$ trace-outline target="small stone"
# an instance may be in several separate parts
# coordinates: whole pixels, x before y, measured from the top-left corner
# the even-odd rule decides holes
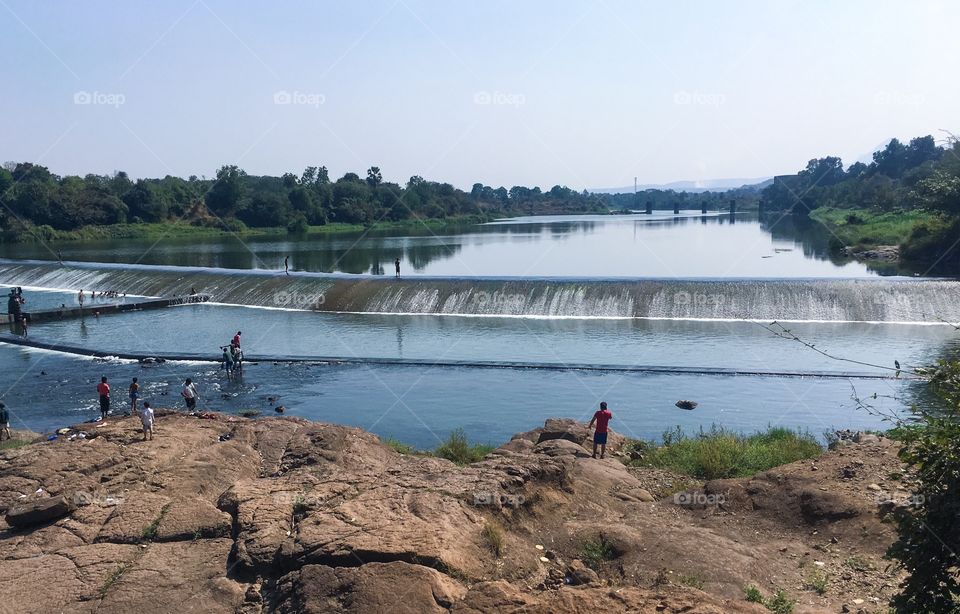
[[[538,550],[544,550],[544,546],[540,544],[536,544],[535,547]]]
[[[580,560],[573,560],[567,568],[566,573],[567,582],[571,585],[577,585],[590,584],[599,581],[599,577],[594,571],[590,569]]]
[[[878,491],[882,490],[882,489],[879,485],[875,483],[872,483],[867,486],[867,490]]]
[[[539,556],[539,560],[544,563],[549,563],[550,561],[550,559],[545,556],[541,556],[540,558]]]
[[[818,567],[825,567],[825,563],[821,561],[814,561],[814,563],[813,564]]]
[[[852,604],[857,605],[861,605],[866,602],[864,601],[866,600],[859,598],[852,600]]]

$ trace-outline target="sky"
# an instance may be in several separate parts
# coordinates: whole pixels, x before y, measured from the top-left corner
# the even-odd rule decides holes
[[[960,1],[662,1],[467,1],[269,2],[201,0],[142,2],[0,0],[0,161],[33,161],[61,175],[126,171],[133,177],[213,175],[222,164],[236,164],[251,174],[300,173],[305,166],[327,166],[332,178],[378,165],[385,180],[405,183],[413,174],[469,189],[472,183],[600,188],[687,180],[768,176],[798,171],[811,158],[839,154],[848,164],[869,154],[890,139],[960,131],[960,38]]]

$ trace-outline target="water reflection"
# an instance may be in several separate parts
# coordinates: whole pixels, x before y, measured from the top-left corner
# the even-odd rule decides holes
[[[317,235],[297,239],[289,236],[227,237],[155,241],[123,240],[61,244],[64,259],[77,261],[211,267],[216,268],[282,270],[286,256],[293,271],[381,275],[392,272],[393,259],[400,257],[404,273],[455,276],[483,275],[498,276],[531,275],[745,277],[841,277],[901,273],[894,265],[857,263],[841,255],[824,226],[809,220],[778,216],[759,218],[753,213],[702,213],[698,210],[671,213],[514,218],[489,224],[432,228],[424,227]],[[50,251],[44,246],[28,244],[0,245],[0,257],[50,259]]]

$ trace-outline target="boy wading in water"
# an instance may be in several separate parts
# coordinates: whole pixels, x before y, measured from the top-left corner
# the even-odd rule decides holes
[[[100,382],[97,386],[97,391],[98,391],[101,416],[104,420],[106,418],[110,410],[110,388],[107,377],[103,375]]]
[[[198,396],[196,388],[191,379],[187,378],[185,382],[184,386],[181,392],[182,397],[185,399],[187,410],[192,411],[195,409]]]
[[[129,395],[132,415],[137,413],[137,405],[139,397],[139,393],[140,387],[138,382],[138,378],[134,377],[129,387]]]
[[[141,410],[139,414],[142,424],[144,439],[145,442],[148,438],[148,434],[151,441],[153,436],[154,413],[148,402],[144,402]]]
[[[593,441],[593,458],[597,458],[597,447],[599,444],[601,452],[600,459],[604,458],[608,432],[608,423],[612,418],[612,413],[608,410],[606,402],[601,402],[599,410],[595,413],[587,428],[592,428],[596,422],[596,429]]]

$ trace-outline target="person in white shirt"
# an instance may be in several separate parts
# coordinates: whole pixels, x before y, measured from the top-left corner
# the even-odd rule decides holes
[[[187,410],[191,411],[195,410],[198,397],[199,396],[196,388],[192,381],[189,377],[185,382],[185,384],[181,392],[182,397],[185,399]]]
[[[145,442],[148,438],[148,434],[151,441],[153,436],[154,412],[150,406],[149,402],[144,402],[139,413],[142,425]]]

